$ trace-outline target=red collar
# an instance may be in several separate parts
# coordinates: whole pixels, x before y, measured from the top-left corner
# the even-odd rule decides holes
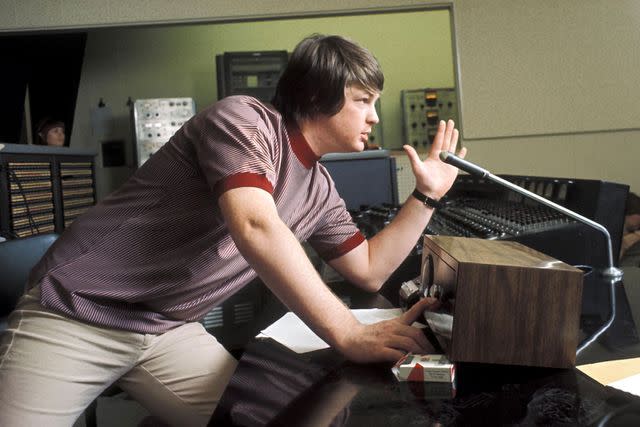
[[[305,168],[311,169],[320,158],[312,150],[307,141],[296,124],[292,123],[286,125],[287,132],[289,136],[290,145],[295,155]]]

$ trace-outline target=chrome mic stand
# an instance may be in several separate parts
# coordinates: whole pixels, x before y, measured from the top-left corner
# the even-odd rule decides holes
[[[605,235],[607,243],[608,259],[609,266],[605,269],[599,272],[604,277],[616,280],[620,280],[623,276],[623,271],[614,265],[612,246],[610,234],[606,228],[600,224],[575,212],[564,207],[508,181],[503,179],[476,165],[461,158],[450,152],[442,151],[439,158],[446,163],[450,164],[472,175],[487,179],[500,185],[539,202],[572,218],[588,225],[600,231]]]

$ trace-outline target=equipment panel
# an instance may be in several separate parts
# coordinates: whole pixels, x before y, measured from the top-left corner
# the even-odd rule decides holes
[[[275,51],[237,52],[227,52],[216,56],[216,65],[218,92],[218,99],[233,95],[247,95],[252,96],[264,102],[270,102],[274,94],[278,81],[288,62],[288,54],[284,49]]]
[[[135,133],[137,167],[141,166],[147,159],[168,141],[171,136],[188,120],[195,114],[195,101],[191,98],[156,98],[154,99],[140,99],[135,101],[133,108],[133,118]]]
[[[95,204],[95,188],[94,153],[90,151],[73,149],[65,147],[36,146],[19,144],[0,144],[0,235],[11,239],[52,232],[62,233],[78,217]]]
[[[436,210],[425,232],[429,234],[516,241],[572,265],[607,266],[606,247],[606,241],[600,232],[557,211],[533,201],[482,178],[461,174],[443,200],[444,208]],[[612,240],[613,257],[617,260],[623,228],[625,203],[628,191],[627,185],[596,180],[506,175],[501,177],[601,224],[608,230]]]
[[[408,144],[418,148],[428,148],[436,134],[439,121],[452,119],[458,124],[459,120],[457,97],[455,88],[424,88],[424,89],[401,90],[401,98],[403,118],[403,132],[404,144]]]

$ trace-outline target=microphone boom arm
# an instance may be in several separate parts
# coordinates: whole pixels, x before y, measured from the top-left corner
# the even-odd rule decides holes
[[[600,231],[605,235],[607,243],[608,257],[609,267],[600,273],[604,276],[612,278],[622,278],[624,272],[614,266],[612,246],[610,234],[606,228],[600,224],[575,212],[523,188],[511,182],[501,178],[480,167],[457,156],[450,152],[442,151],[439,158],[446,163],[450,164],[472,175],[487,179],[529,198],[535,200],[576,220],[584,223]]]

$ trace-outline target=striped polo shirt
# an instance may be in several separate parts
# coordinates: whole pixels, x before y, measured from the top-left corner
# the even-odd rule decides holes
[[[75,319],[102,326],[144,333],[161,333],[189,321],[196,321],[256,277],[256,273],[241,255],[229,234],[217,203],[220,193],[239,187],[259,187],[272,195],[280,217],[300,241],[307,241],[326,260],[343,255],[363,242],[364,238],[353,222],[329,175],[295,126],[287,127],[278,111],[250,97],[234,96],[220,101],[194,116],[120,188],[73,222],[31,272],[30,285],[41,284],[41,304]]]

